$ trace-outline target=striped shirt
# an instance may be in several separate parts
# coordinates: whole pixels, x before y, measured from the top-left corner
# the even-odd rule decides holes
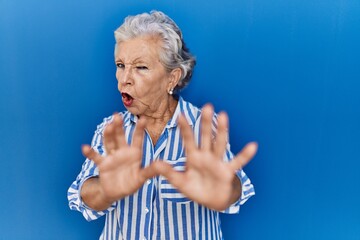
[[[96,211],[88,207],[82,200],[80,196],[81,185],[88,179],[99,175],[99,171],[93,161],[86,159],[79,174],[68,190],[68,197],[70,209],[80,211],[87,221],[92,221],[106,214],[105,226],[99,239],[132,239],[136,240],[143,239],[200,239],[204,240],[215,239],[223,239],[220,224],[219,212],[207,208],[185,197],[162,176],[158,176],[148,180],[136,193],[113,203],[109,208],[103,211]],[[178,104],[173,116],[167,124],[154,147],[149,135],[145,132],[143,148],[142,166],[147,166],[153,161],[161,159],[169,163],[178,171],[184,171],[186,159],[183,143],[177,121],[179,115],[183,114],[192,128],[197,142],[199,143],[201,110],[179,97]],[[250,197],[255,194],[253,186],[244,172],[240,169],[237,174],[242,184],[242,191],[241,198],[227,209],[223,213],[237,213],[241,205]],[[107,118],[96,128],[91,147],[101,154],[106,154],[103,145],[103,132],[106,125],[112,121],[112,116]],[[132,135],[138,118],[129,112],[118,113],[123,116],[123,125],[127,142],[131,142]],[[225,162],[231,160],[233,156],[228,143],[224,158]],[[217,124],[216,115],[213,119],[213,130],[215,134]]]

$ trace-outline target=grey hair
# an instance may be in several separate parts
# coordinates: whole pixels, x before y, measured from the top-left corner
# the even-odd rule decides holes
[[[123,24],[114,32],[116,42],[115,53],[116,54],[117,45],[122,42],[138,37],[145,36],[157,36],[161,38],[162,42],[162,51],[159,52],[160,61],[169,72],[174,69],[180,68],[182,73],[179,82],[173,91],[178,91],[184,88],[190,82],[196,61],[194,57],[186,46],[183,37],[182,32],[173,20],[162,12],[158,11],[152,11],[149,13],[143,13],[138,15],[126,17]]]

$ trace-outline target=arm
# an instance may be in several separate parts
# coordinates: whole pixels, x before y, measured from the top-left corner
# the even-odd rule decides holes
[[[102,211],[108,209],[112,204],[114,202],[107,198],[103,192],[102,188],[100,184],[99,179],[98,177],[94,177],[87,180],[86,180],[82,186],[81,190],[81,194],[80,194],[82,199],[86,204],[88,206],[93,209],[97,211]]]
[[[75,210],[81,212],[85,218],[85,219],[89,221],[94,220],[102,216],[108,212],[113,210],[116,206],[116,202],[106,208],[98,209],[90,204],[88,206],[88,202],[84,200],[82,195],[83,191],[83,186],[86,185],[94,179],[98,179],[98,170],[95,164],[90,160],[86,159],[83,165],[82,169],[80,173],[72,184],[68,190],[68,194],[69,206],[71,210]]]
[[[232,189],[232,194],[230,200],[229,206],[239,200],[241,196],[242,190],[242,186],[239,178],[238,177],[234,177],[232,183],[233,191]]]
[[[236,176],[233,180],[238,182],[238,183],[234,183],[234,195],[232,200],[233,200],[231,205],[226,209],[221,212],[231,214],[238,213],[240,209],[240,205],[243,205],[251,196],[255,195],[254,187],[251,183],[250,179],[247,176],[243,170],[239,170],[236,172]],[[240,191],[240,193],[236,199],[235,195],[235,192],[237,192]],[[239,186],[236,186],[235,184],[239,184]]]
[[[253,157],[257,150],[257,143],[251,143],[247,144],[242,151],[233,158],[231,153],[226,159],[233,159],[229,162],[224,161],[224,154],[228,152],[227,130],[228,124],[227,115],[221,112],[218,117],[218,130],[214,139],[212,136],[212,126],[213,108],[208,105],[203,108],[201,115],[202,120],[201,127],[201,140],[198,145],[195,140],[193,131],[188,124],[184,117],[179,117],[179,124],[184,141],[187,160],[186,161],[186,168],[184,172],[179,172],[173,169],[171,165],[161,161],[157,163],[158,167],[157,169],[159,173],[167,178],[169,182],[187,197],[194,201],[211,209],[219,211],[225,211],[235,203],[238,205],[240,198],[243,194],[244,188],[241,168],[245,166]]]
[[[71,210],[75,210],[81,212],[86,220],[90,221],[98,218],[111,211],[116,207],[116,203],[110,206],[106,209],[101,209],[104,211],[98,211],[94,209],[94,208],[89,207],[88,202],[83,200],[82,191],[89,181],[92,181],[92,179],[97,179],[99,175],[99,170],[96,164],[90,159],[87,157],[82,166],[82,168],[75,181],[71,185],[68,190],[68,196],[69,206]],[[94,134],[91,144],[91,148],[95,151],[100,154],[104,154],[103,137],[103,132],[104,128],[111,120],[111,118],[105,118],[103,123],[98,126]],[[89,204],[91,206],[93,204]]]

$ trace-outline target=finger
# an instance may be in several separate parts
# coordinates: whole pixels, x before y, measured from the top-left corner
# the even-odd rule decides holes
[[[143,181],[147,181],[145,180],[156,176],[162,173],[162,172],[170,170],[170,171],[173,170],[171,166],[168,164],[162,161],[155,161],[148,166],[142,169],[140,173],[140,177],[141,176]]]
[[[82,151],[83,155],[89,159],[93,160],[96,164],[97,165],[102,162],[103,157],[99,154],[93,149],[88,145],[83,145],[82,147]]]
[[[146,123],[144,119],[138,119],[137,124],[136,122],[136,127],[133,134],[132,143],[131,145],[135,147],[135,148],[142,149],[143,142],[144,136],[145,123]]]
[[[113,122],[110,122],[105,128],[104,132],[104,136],[103,140],[105,149],[108,154],[109,154],[114,150],[116,149],[115,132],[115,128]]]
[[[242,168],[246,165],[247,165],[250,160],[254,157],[256,153],[258,148],[258,144],[255,142],[250,142],[243,148],[241,152],[237,154],[235,158],[229,163],[232,169],[235,171]]]
[[[217,157],[222,160],[225,151],[226,145],[228,141],[228,117],[226,113],[223,112],[218,115],[218,128],[214,146],[214,152]]]
[[[197,148],[194,137],[193,132],[187,121],[185,117],[181,115],[178,120],[178,123],[180,127],[181,134],[184,140],[184,143],[185,149],[187,153],[188,154],[193,151]]]
[[[118,113],[114,114],[114,118],[113,122],[115,130],[115,148],[119,148],[126,145],[126,141],[124,132],[122,124],[123,124],[123,122],[122,118]]]
[[[212,129],[213,107],[209,104],[208,104],[203,107],[201,115],[201,142],[200,140],[201,149],[209,151],[211,150],[212,130]]]
[[[157,161],[152,164],[152,166],[153,168],[156,173],[156,175],[161,175],[165,177],[173,186],[177,188],[181,191],[182,186],[186,184],[184,181],[184,173],[182,172],[177,171],[169,164],[162,161]]]

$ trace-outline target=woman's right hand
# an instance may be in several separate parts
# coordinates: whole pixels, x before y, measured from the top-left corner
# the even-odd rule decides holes
[[[94,161],[99,169],[99,175],[98,179],[90,179],[85,182],[82,188],[81,193],[82,198],[88,206],[101,211],[115,201],[123,198],[136,192],[144,183],[147,179],[157,175],[152,166],[141,168],[142,156],[142,149],[144,135],[145,123],[142,119],[138,119],[131,144],[127,144],[125,137],[122,118],[118,114],[114,114],[112,122],[106,126],[104,133],[104,137],[103,141],[106,152],[106,156],[102,156],[91,148],[88,144],[82,147],[82,152],[84,156]]]

